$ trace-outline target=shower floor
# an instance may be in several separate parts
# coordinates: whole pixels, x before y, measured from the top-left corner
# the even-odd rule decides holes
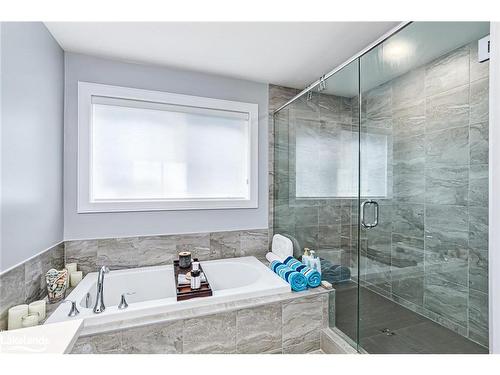
[[[457,354],[461,353],[482,354],[488,353],[487,349],[446,328],[391,301],[363,287],[360,290],[360,346],[369,353],[380,354],[414,354],[418,353],[441,354]],[[356,341],[357,291],[357,284],[353,282],[336,285],[336,327],[353,340]]]

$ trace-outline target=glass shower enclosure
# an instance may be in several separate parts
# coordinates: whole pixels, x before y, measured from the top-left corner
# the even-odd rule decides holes
[[[489,22],[413,22],[405,25],[286,104],[274,113],[274,156],[273,231],[289,237],[294,244],[294,256],[301,257],[305,247],[315,251],[322,261],[322,278],[334,284],[335,293],[331,293],[330,327],[361,352],[378,353],[486,353],[488,348],[488,61],[479,62],[477,41],[489,34]]]

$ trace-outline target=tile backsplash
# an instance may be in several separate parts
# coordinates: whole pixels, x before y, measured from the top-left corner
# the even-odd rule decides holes
[[[0,275],[0,330],[5,330],[7,327],[7,314],[10,307],[20,304],[27,303],[46,297],[46,290],[45,275],[46,271],[52,268],[61,269],[64,267],[64,245],[61,243],[57,245]]]
[[[85,274],[89,272],[97,271],[100,266],[105,265],[112,269],[118,269],[170,264],[176,259],[179,252],[186,250],[191,251],[194,257],[204,260],[227,258],[245,256],[254,256],[260,259],[265,259],[265,255],[268,250],[268,229],[257,229],[249,230],[186,234],[149,236],[69,241],[65,241],[65,250],[66,262],[77,262],[79,268]]]

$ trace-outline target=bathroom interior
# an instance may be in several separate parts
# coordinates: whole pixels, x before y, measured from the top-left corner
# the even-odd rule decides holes
[[[1,22],[1,100],[2,228],[0,262],[0,331],[2,352],[53,352],[79,354],[265,354],[490,354],[489,277],[490,95],[489,22],[414,22],[353,22],[351,28],[359,30],[358,49],[322,70],[301,69],[308,84],[285,85],[271,79],[244,79],[228,71],[227,75],[161,63],[161,53],[130,38],[139,55],[126,56],[126,49],[106,50],[116,34],[135,27],[153,35],[161,26],[58,22]],[[18,335],[31,333],[50,339],[21,346],[8,344]],[[204,25],[165,25],[181,32]],[[102,35],[102,44],[90,42]],[[216,24],[206,27],[212,33]]]

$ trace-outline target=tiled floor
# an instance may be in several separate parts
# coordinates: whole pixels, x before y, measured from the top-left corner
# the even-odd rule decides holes
[[[369,353],[381,354],[426,353],[432,354],[473,353],[488,353],[487,349],[389,300],[365,288],[360,289],[360,346]],[[335,285],[336,291],[336,327],[352,339],[356,341],[356,324],[358,299],[357,292],[357,284],[353,283]]]

